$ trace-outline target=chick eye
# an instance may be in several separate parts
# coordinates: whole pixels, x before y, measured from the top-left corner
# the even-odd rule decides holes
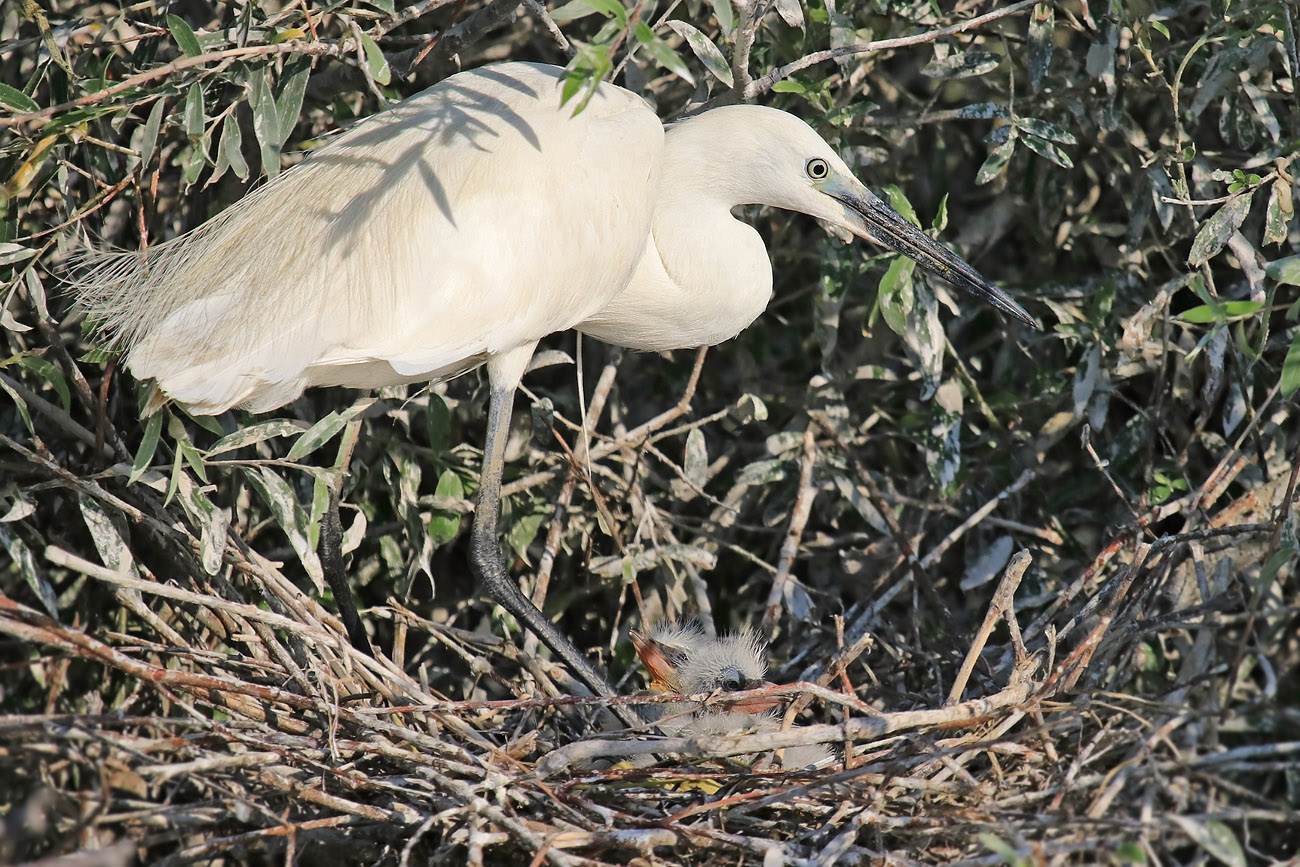
[[[828,163],[824,159],[818,158],[812,158],[806,164],[805,169],[808,177],[814,180],[821,180],[825,179],[829,176],[830,170]]]
[[[727,677],[722,682],[722,686],[725,691],[737,691],[741,689],[742,683],[738,677]]]

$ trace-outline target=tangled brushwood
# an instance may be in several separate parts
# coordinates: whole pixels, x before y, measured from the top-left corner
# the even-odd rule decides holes
[[[166,9],[56,0],[0,5],[0,814],[0,864],[310,864],[1293,864],[1300,855],[1300,587],[1296,508],[1300,458],[1300,233],[1295,226],[1296,14],[1288,3],[1124,4],[869,2],[518,5],[514,2],[188,3]],[[194,417],[135,382],[108,350],[63,291],[80,250],[153,248],[202,223],[356,118],[467,67],[509,58],[571,64],[575,101],[591,76],[614,76],[671,121],[699,104],[740,99],[774,105],[803,117],[898,211],[959,252],[1043,322],[1041,334],[949,297],[947,284],[785,212],[746,211],[772,251],[775,299],[754,328],[708,353],[632,354],[558,334],[541,345],[510,430],[501,527],[511,572],[548,617],[618,686],[618,698],[585,698],[563,668],[473,587],[465,542],[483,455],[482,375],[370,394],[318,388],[273,414]],[[374,652],[350,645],[321,565],[331,492],[341,485],[341,552]],[[724,634],[746,635],[706,677],[685,678],[682,659]],[[610,710],[617,703],[664,724],[628,730]],[[630,630],[664,638],[663,658],[634,651]],[[683,697],[671,685],[716,683],[707,693]],[[652,631],[693,618],[701,631]]]

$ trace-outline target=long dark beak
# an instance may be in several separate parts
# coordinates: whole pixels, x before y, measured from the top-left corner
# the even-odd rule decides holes
[[[870,239],[906,256],[955,285],[1030,326],[1041,328],[1037,321],[1003,291],[983,278],[974,268],[957,255],[922,232],[873,194],[864,189],[863,194],[837,191],[827,193],[861,216]]]

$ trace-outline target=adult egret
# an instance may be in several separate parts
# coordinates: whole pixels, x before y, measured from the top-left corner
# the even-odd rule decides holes
[[[707,636],[697,623],[680,624],[665,623],[653,627],[647,635],[632,630],[631,641],[648,675],[649,686],[652,691],[693,695],[756,689],[768,685],[764,678],[766,672],[765,645],[755,633],[749,631],[717,637]],[[713,705],[702,707],[686,703],[672,703],[654,706],[660,715],[655,724],[667,735],[682,737],[780,731],[781,723],[770,711],[780,703],[776,699],[759,697],[731,701],[721,700]],[[782,752],[781,765],[788,769],[804,768],[832,757],[830,750],[821,744],[785,748]]]
[[[137,379],[153,379],[160,393],[200,414],[216,414],[237,406],[259,413],[283,406],[311,386],[371,387],[445,379],[486,364],[491,393],[481,486],[471,537],[472,567],[485,591],[538,636],[595,691],[610,694],[607,683],[521,593],[502,560],[497,530],[503,454],[514,393],[538,340],[570,327],[634,349],[663,350],[718,343],[735,335],[762,313],[772,290],[771,266],[759,233],[730,214],[738,204],[763,204],[800,211],[883,243],[1029,324],[1030,315],[961,259],[906,222],[857,181],[837,154],[805,123],[782,111],[750,105],[718,108],[665,128],[643,99],[615,85],[601,84],[581,114],[561,102],[562,68],[510,62],[460,73],[358,125],[205,224],[144,252],[95,256],[74,292]]]

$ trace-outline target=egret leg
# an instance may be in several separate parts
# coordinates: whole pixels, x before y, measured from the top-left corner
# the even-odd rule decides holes
[[[517,366],[518,372],[509,369],[509,358],[500,366],[489,364],[491,387],[483,467],[471,538],[471,562],[474,573],[483,590],[534,634],[562,660],[577,677],[598,695],[613,696],[616,692],[576,648],[567,640],[523,594],[508,573],[498,538],[501,486],[505,449],[514,396],[522,369],[531,355],[530,351]],[[626,724],[639,727],[643,722],[631,708],[615,707],[615,711]]]
[[[321,520],[320,555],[322,569],[329,584],[343,624],[353,647],[368,655],[373,655],[368,636],[361,622],[345,569],[342,551],[343,536],[339,511],[341,481],[331,492],[328,505]]]

